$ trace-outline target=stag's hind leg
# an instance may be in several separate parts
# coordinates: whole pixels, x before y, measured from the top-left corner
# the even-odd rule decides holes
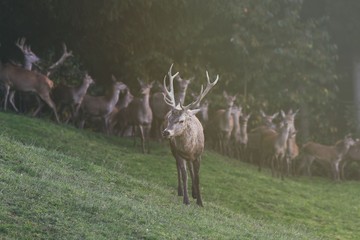
[[[195,185],[197,200],[197,205],[203,207],[203,205],[200,190],[200,180],[199,176],[200,170],[201,157],[197,158],[192,164],[194,168],[194,182],[193,184]]]
[[[54,112],[57,123],[60,123],[60,121],[57,113],[55,104],[54,103],[50,97],[49,93],[45,93],[43,94],[39,94],[40,98],[46,102],[47,104],[53,111]],[[36,113],[40,110],[42,106],[39,105],[38,110],[37,108]]]

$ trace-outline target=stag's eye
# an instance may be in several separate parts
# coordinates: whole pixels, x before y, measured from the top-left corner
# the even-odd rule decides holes
[[[180,120],[179,122],[180,124],[184,123],[184,120]]]

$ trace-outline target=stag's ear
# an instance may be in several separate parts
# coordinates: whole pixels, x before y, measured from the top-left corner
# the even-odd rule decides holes
[[[293,114],[294,118],[296,116],[299,111],[299,109],[297,109]]]
[[[155,81],[153,81],[149,84],[151,88],[154,86]]]
[[[200,113],[201,109],[192,109],[194,110],[189,110],[189,111],[191,115],[196,115],[199,111]]]

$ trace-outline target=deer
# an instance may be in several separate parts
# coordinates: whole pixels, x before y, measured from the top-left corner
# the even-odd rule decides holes
[[[86,72],[83,78],[82,83],[78,86],[76,87],[64,85],[60,85],[54,88],[53,94],[55,102],[56,102],[59,108],[59,114],[61,115],[63,114],[65,109],[68,108],[70,109],[70,116],[65,120],[66,124],[69,120],[69,119],[73,119],[77,116],[80,106],[87,91],[90,85],[94,84],[94,81],[91,76],[87,73]]]
[[[136,129],[138,129],[140,134],[142,149],[142,151],[144,154],[147,146],[147,153],[150,153],[149,141],[149,137],[153,116],[149,101],[151,88],[153,87],[154,82],[146,83],[142,80],[138,79],[141,89],[140,88],[141,98],[134,98],[132,102],[128,106],[129,125],[132,126],[132,131],[134,139],[134,145],[136,142]]]
[[[164,128],[165,117],[167,113],[171,110],[170,106],[166,104],[162,95],[166,92],[162,84],[158,83],[160,89],[161,90],[152,94],[150,100],[150,104],[153,114],[153,128],[154,134],[156,139],[160,140],[162,131]]]
[[[237,157],[241,159],[244,159],[247,147],[248,141],[248,133],[247,131],[248,121],[251,116],[251,113],[247,114],[242,112],[239,118],[239,130],[236,134],[235,141],[236,139],[236,147],[238,150],[238,155]]]
[[[80,106],[79,113],[79,128],[83,128],[86,120],[89,120],[89,118],[100,118],[103,120],[106,133],[109,134],[109,118],[115,106],[119,99],[119,95],[120,91],[125,89],[128,87],[124,83],[115,79],[115,77],[112,77],[112,86],[111,91],[107,94],[103,96],[93,96],[86,94],[83,99]]]
[[[194,107],[199,109],[201,109],[200,110],[197,115],[198,118],[203,125],[206,125],[209,120],[208,109],[209,111],[209,101],[207,100],[205,100],[196,106]],[[191,95],[194,101],[198,98],[198,95],[194,93],[191,93]]]
[[[262,150],[260,148],[261,146],[261,139],[263,134],[270,131],[271,132],[276,132],[276,126],[273,122],[273,120],[277,117],[279,113],[277,112],[271,115],[272,114],[269,115],[265,114],[263,110],[260,110],[260,114],[262,121],[262,125],[251,130],[248,134],[248,141],[246,151],[247,161],[252,162],[255,154],[258,159],[257,160],[258,166],[258,170],[261,171],[261,157],[258,153]]]
[[[283,181],[285,173],[284,167],[285,165],[285,159],[287,147],[287,143],[290,130],[290,125],[285,121],[280,127],[277,131],[269,131],[264,133],[262,137],[261,144],[262,158],[261,156],[260,162],[266,159],[270,159],[270,163],[272,174],[272,176],[279,175]]]
[[[217,130],[217,145],[219,149],[222,154],[229,155],[230,150],[229,148],[230,138],[233,130],[234,124],[234,120],[232,115],[234,102],[236,99],[236,95],[228,95],[226,91],[224,89],[223,93],[226,103],[226,109],[219,109],[215,114],[215,126],[214,126]]]
[[[282,122],[286,122],[289,124],[290,128],[289,136],[287,141],[286,160],[286,174],[289,175],[290,171],[294,174],[293,162],[295,158],[299,155],[299,148],[296,142],[296,137],[297,131],[295,128],[295,117],[299,111],[300,110],[293,112],[291,108],[286,115],[281,109],[281,115],[283,119],[283,120],[280,124],[284,123]]]
[[[347,179],[345,177],[345,173],[344,171],[347,165],[352,162],[360,162],[360,142],[357,138],[354,145],[350,147],[349,151],[347,153],[344,157],[342,161],[340,163],[340,171],[341,169],[340,176],[342,180],[343,180]]]
[[[22,52],[24,54],[25,62],[23,66],[26,70],[32,71],[32,67],[34,63],[35,64],[40,61],[40,58],[36,56],[36,55],[31,49],[30,45],[25,45],[26,39],[27,38],[22,38],[17,40],[15,44]],[[58,61],[48,68],[46,75],[49,79],[50,76],[56,68],[60,65],[69,57],[73,56],[72,51],[68,52],[67,49],[66,44],[63,44],[63,54]],[[9,94],[9,100],[12,106],[17,113],[19,111],[18,110],[14,102],[15,90],[16,89],[12,89]],[[38,103],[38,107],[33,114],[33,116],[36,116],[43,106],[43,104],[37,95],[35,95]]]
[[[181,102],[183,105],[186,96],[187,90],[188,87],[191,81],[194,80],[194,77],[192,77],[189,79],[184,79],[182,78],[178,75],[176,78],[177,83],[178,87],[178,90],[176,94],[175,95],[175,99],[177,104]]]
[[[240,156],[239,149],[237,145],[237,144],[240,140],[240,117],[242,114],[242,108],[239,104],[239,106],[234,105],[231,110],[231,115],[233,119],[233,129],[231,134],[233,151],[232,151],[235,157],[239,158]]]
[[[336,181],[340,180],[340,175],[339,166],[341,162],[344,158],[350,149],[356,142],[352,139],[350,134],[348,134],[343,139],[336,142],[335,145],[328,146],[313,142],[308,142],[304,144],[301,150],[302,154],[301,162],[298,170],[301,171],[305,166],[308,175],[311,176],[311,166],[314,161],[317,161],[323,164],[329,165],[332,171],[332,175],[334,180]]]
[[[50,92],[54,85],[52,81],[47,77],[39,73],[34,72],[8,63],[0,66],[0,81],[4,83],[5,89],[5,93],[4,110],[8,109],[7,108],[7,100],[11,89],[27,92],[34,92],[52,109],[55,116],[57,122],[60,123],[57,113],[55,104],[54,103],[50,96]],[[36,113],[40,110],[41,106],[39,105],[37,110],[34,112]],[[13,102],[11,102],[14,106]]]
[[[165,102],[171,107],[171,110],[167,116],[167,125],[163,132],[163,136],[169,140],[171,152],[176,161],[178,184],[178,195],[183,197],[183,203],[189,205],[190,203],[187,188],[187,168],[186,163],[189,164],[191,179],[192,177],[192,197],[197,199],[196,200],[197,205],[203,207],[203,204],[200,189],[200,180],[199,176],[200,170],[201,156],[204,150],[204,141],[205,141],[202,124],[195,115],[200,109],[191,109],[195,106],[201,102],[201,101],[219,80],[219,75],[212,83],[208,73],[206,70],[207,84],[204,91],[203,86],[197,99],[185,107],[182,103],[176,104],[173,83],[174,79],[179,73],[172,74],[173,63],[168,71],[169,85],[169,90],[166,86],[166,80],[167,76],[164,77],[164,86],[166,90],[164,97]]]

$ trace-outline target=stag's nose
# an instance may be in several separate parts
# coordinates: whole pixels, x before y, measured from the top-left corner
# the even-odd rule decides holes
[[[170,131],[166,130],[164,130],[162,134],[163,136],[163,137],[167,138],[170,137]]]

